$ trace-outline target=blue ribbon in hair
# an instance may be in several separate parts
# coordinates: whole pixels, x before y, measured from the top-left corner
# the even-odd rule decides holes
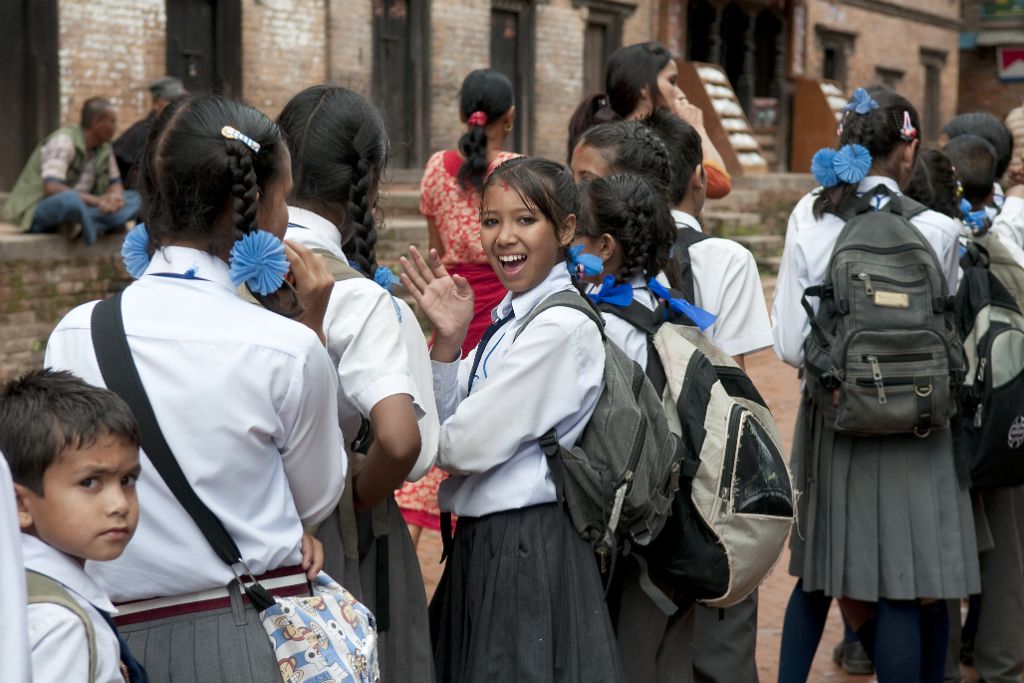
[[[279,238],[271,233],[261,230],[254,230],[235,242],[230,253],[229,265],[231,282],[237,287],[244,282],[253,294],[267,295],[279,289],[283,284],[290,267],[283,244]]]
[[[570,273],[578,277],[599,275],[603,271],[604,265],[603,260],[598,256],[587,253],[583,253],[583,245],[576,245],[569,248],[568,253],[569,259],[568,268]]]
[[[390,293],[393,288],[395,280],[393,272],[389,268],[382,266],[378,266],[375,271],[373,278],[374,282]]]
[[[681,298],[673,298],[670,291],[654,278],[650,278],[647,284],[652,293],[665,301],[671,309],[686,316],[703,332],[717,320],[715,315]]]
[[[121,254],[127,271],[132,278],[139,279],[144,274],[150,263],[150,256],[148,251],[149,239],[148,231],[143,223],[138,223],[131,231],[127,233],[122,244]]]
[[[619,308],[625,308],[629,306],[633,300],[633,287],[628,283],[624,283],[616,284],[615,276],[607,275],[604,279],[602,284],[598,290],[588,295],[595,305],[606,303]]]
[[[959,207],[965,224],[971,229],[972,233],[979,235],[985,233],[989,226],[988,216],[984,208],[976,211],[972,209],[971,203],[965,198],[961,199]]]
[[[848,112],[852,111],[859,115],[866,115],[871,111],[880,107],[877,101],[863,88],[857,88],[854,93],[850,101],[843,107],[843,111]]]

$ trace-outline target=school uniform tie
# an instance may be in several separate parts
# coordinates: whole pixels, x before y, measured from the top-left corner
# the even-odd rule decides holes
[[[485,331],[478,345],[468,383],[467,395],[471,393],[476,376],[479,364],[490,340],[497,332],[504,325],[514,318],[514,312],[510,312],[509,314],[493,322]]]
[[[118,641],[120,652],[120,659],[122,666],[122,673],[127,675],[127,679],[128,683],[148,683],[148,677],[140,662],[134,658],[126,640],[120,633],[115,623],[109,613],[97,608],[97,610],[112,630],[116,636]]]

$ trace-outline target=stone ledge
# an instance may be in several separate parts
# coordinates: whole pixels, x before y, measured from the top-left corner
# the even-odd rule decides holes
[[[93,246],[86,246],[79,240],[72,241],[60,234],[29,234],[21,232],[13,225],[0,223],[0,262],[43,260],[83,260],[106,259],[119,254],[124,234],[118,233],[104,235]]]

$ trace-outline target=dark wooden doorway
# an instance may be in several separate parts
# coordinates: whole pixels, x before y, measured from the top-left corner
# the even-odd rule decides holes
[[[9,191],[35,146],[59,125],[58,0],[4,0],[0,5],[0,89],[9,99],[0,110],[0,191]],[[77,120],[78,112],[68,112],[69,118]]]
[[[512,135],[511,145],[513,150],[525,154],[530,154],[532,140],[533,48],[533,15],[531,3],[521,0],[495,0],[492,5],[491,20],[491,67],[505,74],[513,84],[515,94],[516,120]]]
[[[385,120],[391,144],[389,162],[395,168],[412,168],[425,164],[428,142],[425,100],[427,69],[426,45],[428,45],[429,17],[429,3],[422,0],[373,0],[373,90],[374,98]]]
[[[241,11],[240,0],[168,0],[166,4],[167,22],[166,57],[168,74],[181,78],[189,92],[213,92],[235,97],[242,96],[241,27]]]

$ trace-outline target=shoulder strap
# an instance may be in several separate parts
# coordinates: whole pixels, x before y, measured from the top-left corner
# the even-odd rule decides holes
[[[46,603],[59,605],[73,612],[82,622],[86,632],[89,657],[89,681],[95,681],[96,665],[96,649],[95,632],[92,621],[84,609],[60,583],[45,575],[31,570],[25,570],[27,599],[28,605]]]
[[[689,227],[678,228],[675,245],[672,255],[678,268],[682,287],[681,296],[688,301],[694,302],[695,292],[692,265],[692,259],[689,252],[690,247],[699,242],[709,239],[713,236]]]
[[[328,250],[320,248],[313,248],[312,252],[324,258],[327,263],[336,282],[352,279],[361,278],[366,278],[364,274],[354,268],[349,264],[338,258],[335,254]]]
[[[636,300],[632,300],[627,307],[619,307],[603,302],[597,305],[600,311],[616,316],[638,329],[650,335],[656,334],[661,325],[665,320],[664,305],[660,304],[652,311]]]
[[[908,220],[928,210],[925,206],[907,196],[894,194],[885,184],[879,184],[873,189],[850,201],[842,208],[837,211],[837,215],[847,222],[857,215],[867,213],[874,209],[872,198],[878,195],[885,195],[890,197],[890,201],[883,206],[880,210],[897,214]]]
[[[585,314],[598,326],[603,340],[605,340],[604,322],[597,311],[575,291],[562,290],[547,297],[533,309],[515,335],[512,340],[515,341],[535,318],[548,309],[558,306],[563,306],[575,309]]]
[[[199,498],[185,476],[165,439],[138,373],[124,330],[121,311],[122,293],[118,293],[114,298],[99,302],[94,308],[91,321],[92,340],[101,373],[107,387],[126,401],[139,424],[143,449],[157,471],[177,500],[193,519],[220,559],[231,566],[240,560],[240,551],[220,521]]]

